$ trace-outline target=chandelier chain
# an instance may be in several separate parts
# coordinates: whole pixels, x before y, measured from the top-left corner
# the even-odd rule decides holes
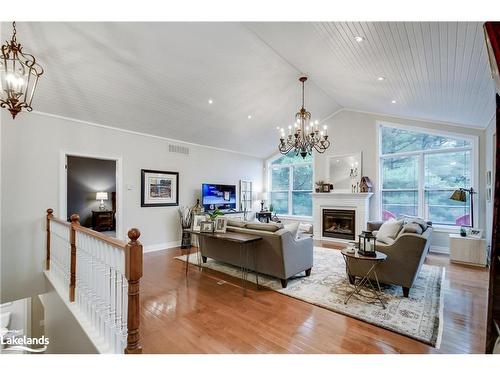
[[[12,24],[13,28],[13,34],[12,39],[13,41],[17,41],[16,38],[17,31],[16,28],[16,23],[14,20]]]

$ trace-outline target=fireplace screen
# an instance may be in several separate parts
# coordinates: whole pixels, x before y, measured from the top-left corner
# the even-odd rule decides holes
[[[323,212],[323,237],[327,237],[343,239],[350,240],[355,240],[355,210],[347,210],[325,209]]]

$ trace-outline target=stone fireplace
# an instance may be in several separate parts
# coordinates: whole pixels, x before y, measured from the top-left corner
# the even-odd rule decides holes
[[[329,193],[312,193],[313,207],[313,222],[314,238],[320,240],[327,240],[341,242],[357,240],[359,234],[366,229],[366,224],[369,219],[369,201],[374,193],[354,193],[337,191]]]
[[[323,231],[322,236],[347,240],[355,240],[355,210],[326,209],[322,209],[322,229]]]

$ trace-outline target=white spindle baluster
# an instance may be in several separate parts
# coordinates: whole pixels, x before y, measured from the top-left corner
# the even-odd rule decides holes
[[[76,255],[75,296],[74,304],[81,316],[92,329],[93,333],[106,343],[110,352],[123,353],[127,344],[128,300],[128,281],[125,276],[125,244],[116,246],[113,242],[105,241],[87,230],[75,228]],[[51,219],[50,226],[51,243],[50,248],[50,275],[68,292],[71,276],[71,260],[70,225]],[[68,298],[68,293],[62,297]]]

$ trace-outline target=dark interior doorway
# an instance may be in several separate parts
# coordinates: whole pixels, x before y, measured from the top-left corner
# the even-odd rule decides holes
[[[76,212],[80,217],[80,224],[114,237],[116,236],[116,161],[67,155],[67,211],[68,217]],[[103,201],[95,199],[104,197]],[[98,197],[97,193],[101,193]]]

